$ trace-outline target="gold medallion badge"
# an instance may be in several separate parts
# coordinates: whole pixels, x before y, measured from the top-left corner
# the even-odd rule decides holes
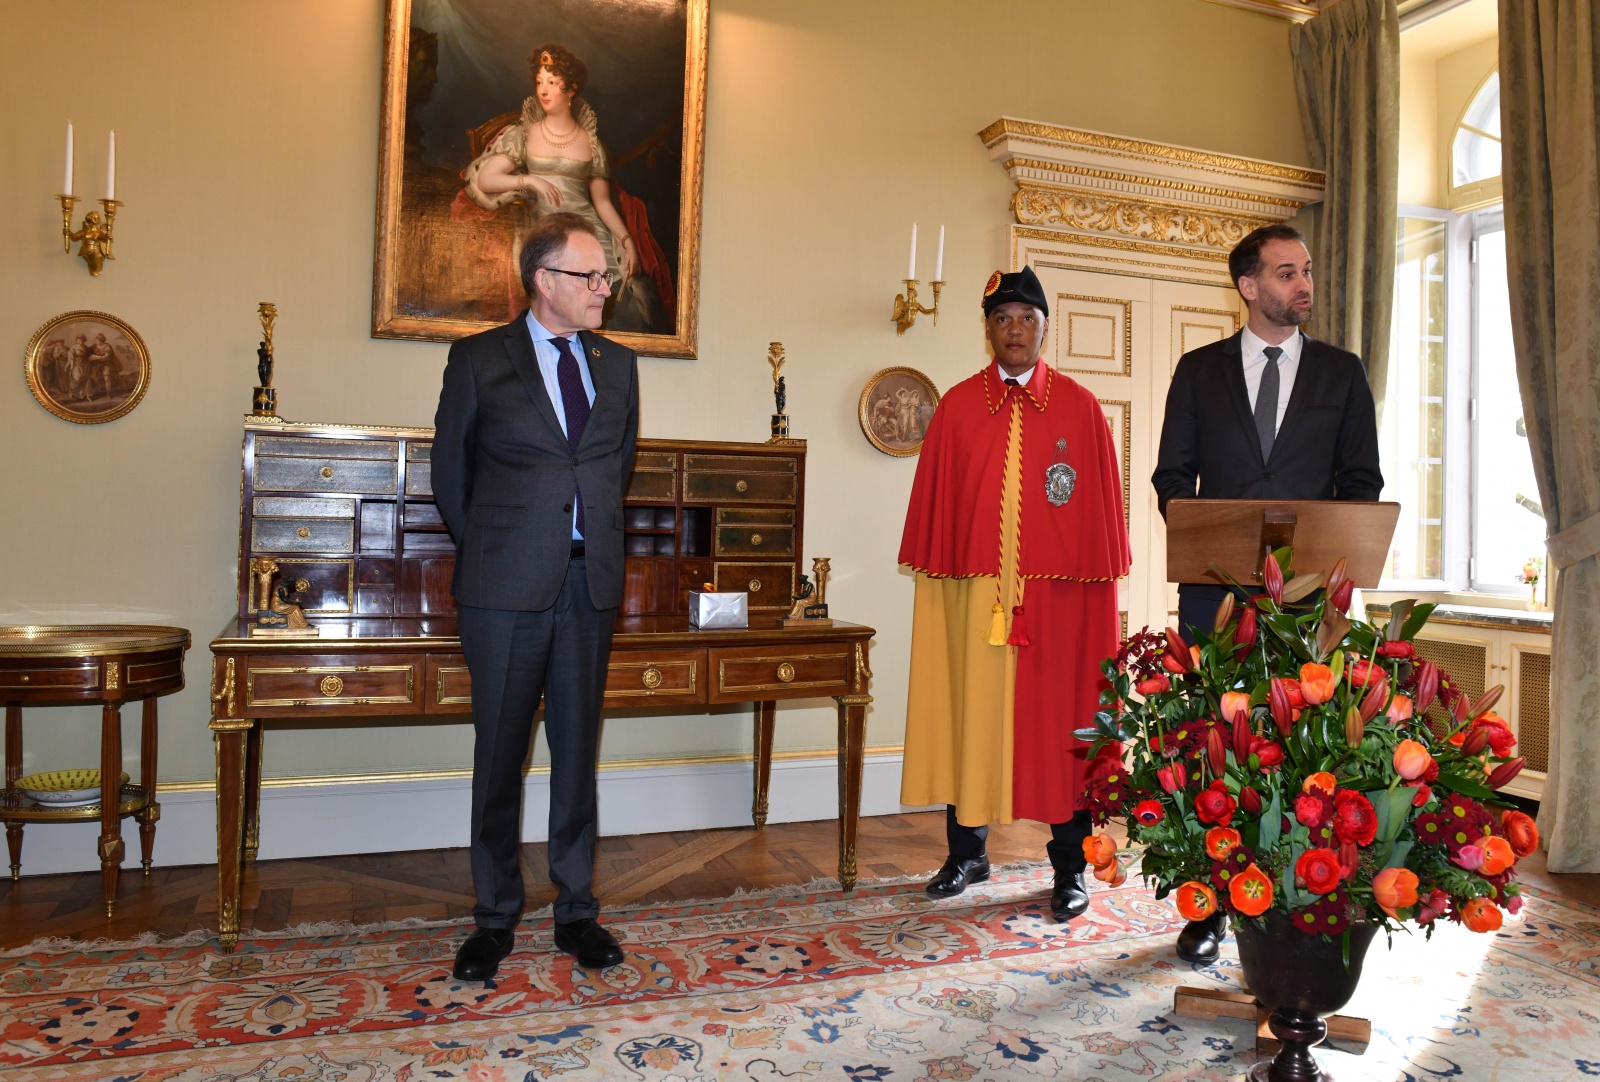
[[[985,298],[995,293],[998,289],[1000,285],[1003,273],[997,270],[992,275],[988,281],[983,294]]]

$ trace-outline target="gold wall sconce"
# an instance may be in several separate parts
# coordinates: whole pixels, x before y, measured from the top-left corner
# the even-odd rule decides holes
[[[106,195],[99,200],[105,216],[93,210],[87,211],[78,230],[72,229],[72,212],[78,199],[73,193],[74,152],[73,127],[70,121],[67,126],[66,157],[63,192],[56,197],[61,204],[63,219],[63,252],[70,254],[72,241],[80,242],[78,254],[85,262],[91,275],[98,276],[102,273],[105,260],[114,259],[113,242],[114,225],[117,209],[124,204],[115,198],[115,132],[109,133],[107,168]]]
[[[908,277],[904,279],[906,290],[904,294],[897,294],[894,300],[891,317],[897,326],[897,334],[902,335],[913,325],[919,313],[931,315],[936,327],[941,290],[944,284],[942,270],[944,243],[944,225],[940,226],[935,276],[931,284],[934,302],[931,308],[922,305],[918,302],[916,288],[918,284],[916,272],[917,226],[914,222],[912,232]]]

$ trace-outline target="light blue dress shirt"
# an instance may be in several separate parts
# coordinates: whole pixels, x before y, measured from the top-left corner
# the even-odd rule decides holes
[[[558,371],[560,352],[551,340],[557,336],[542,326],[529,310],[525,319],[533,341],[534,351],[544,385],[563,433],[566,434],[566,418]],[[566,337],[577,360],[579,372],[591,408],[596,394],[582,340],[575,333]],[[572,539],[582,541],[583,535],[577,530],[577,506],[575,501],[573,512]]]

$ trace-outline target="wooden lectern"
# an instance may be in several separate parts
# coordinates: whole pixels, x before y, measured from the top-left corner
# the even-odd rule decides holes
[[[1393,502],[1238,500],[1173,499],[1167,507],[1167,580],[1176,583],[1223,583],[1209,567],[1217,564],[1244,586],[1261,583],[1260,569],[1266,553],[1289,544],[1294,547],[1293,565],[1298,574],[1331,570],[1340,557],[1347,559],[1347,574],[1358,588],[1375,588],[1382,575],[1401,505]]]
[[[1236,500],[1174,499],[1167,506],[1167,579],[1173,583],[1228,583],[1211,569],[1218,565],[1243,586],[1260,585],[1265,554],[1292,544],[1295,573],[1329,572],[1341,557],[1347,559],[1347,574],[1358,588],[1376,587],[1382,575],[1401,505],[1394,502]],[[1230,1017],[1256,1020],[1257,1056],[1273,1055],[1278,1047],[1266,1025],[1269,1011],[1248,994],[1182,985],[1174,995],[1174,1014],[1202,1018]],[[1364,1048],[1371,1038],[1369,1020],[1338,1015],[1327,1018],[1328,1036]]]

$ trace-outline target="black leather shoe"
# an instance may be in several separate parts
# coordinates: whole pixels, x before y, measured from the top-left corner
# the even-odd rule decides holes
[[[929,895],[941,898],[953,897],[962,893],[969,884],[988,880],[991,870],[990,865],[986,856],[964,860],[950,857],[924,889]]]
[[[1071,873],[1055,873],[1054,885],[1050,900],[1051,913],[1058,922],[1065,922],[1086,912],[1089,905],[1089,899],[1083,872]]]
[[[515,928],[501,929],[477,928],[466,940],[457,951],[452,973],[455,980],[477,982],[486,981],[496,974],[499,963],[513,951],[515,937]]]
[[[586,969],[602,969],[622,963],[624,956],[617,939],[594,918],[584,918],[569,922],[554,924],[554,941],[558,949],[575,957],[579,965]]]
[[[1198,964],[1209,964],[1217,960],[1220,944],[1226,933],[1226,916],[1220,909],[1205,920],[1188,922],[1177,938],[1176,952],[1182,960]]]

